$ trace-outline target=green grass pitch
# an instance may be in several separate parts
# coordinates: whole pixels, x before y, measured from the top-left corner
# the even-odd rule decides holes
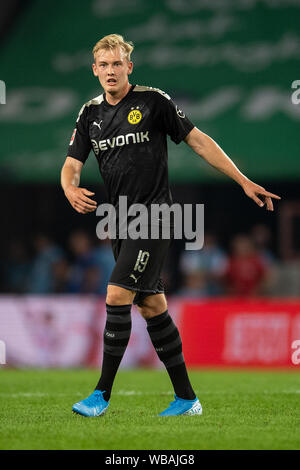
[[[97,418],[85,418],[71,413],[73,403],[89,395],[98,379],[99,372],[95,370],[17,370],[2,368],[0,372],[0,449],[106,449],[123,450],[146,449],[150,450],[243,449],[300,449],[300,375],[298,370],[284,371],[207,370],[191,370],[190,375],[192,383],[203,406],[203,415],[160,418],[156,415],[166,408],[173,397],[169,379],[165,371],[143,370],[120,371],[117,376],[107,415]]]

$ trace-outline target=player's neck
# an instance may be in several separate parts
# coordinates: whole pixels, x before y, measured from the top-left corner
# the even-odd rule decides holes
[[[112,94],[108,92],[105,93],[105,97],[107,102],[111,105],[115,105],[119,103],[127,94],[131,88],[132,85],[129,83],[127,83],[125,87],[118,93],[116,94]]]

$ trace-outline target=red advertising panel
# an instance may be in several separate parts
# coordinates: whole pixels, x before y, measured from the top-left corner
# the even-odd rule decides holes
[[[188,366],[215,365],[242,366],[296,366],[300,361],[300,301],[278,300],[249,300],[222,299],[215,301],[183,301],[179,325],[184,347],[184,355]]]

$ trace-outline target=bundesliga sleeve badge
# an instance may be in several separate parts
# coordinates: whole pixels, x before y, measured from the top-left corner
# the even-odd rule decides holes
[[[77,130],[76,128],[75,128],[72,135],[69,145],[72,145],[74,141]]]

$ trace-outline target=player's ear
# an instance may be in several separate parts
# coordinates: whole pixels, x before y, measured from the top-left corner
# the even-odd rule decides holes
[[[133,62],[129,61],[128,64],[128,75],[130,75],[132,73],[133,69]]]
[[[97,76],[96,64],[94,63],[93,62],[92,67],[94,76],[96,76],[97,78],[98,74]]]

